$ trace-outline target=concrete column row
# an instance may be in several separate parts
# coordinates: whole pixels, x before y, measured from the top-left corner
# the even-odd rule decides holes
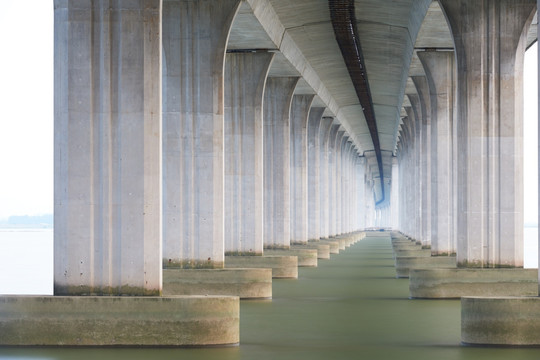
[[[527,28],[534,14],[535,4],[534,0],[487,2],[459,0],[441,0],[440,5],[447,19],[455,44],[455,52],[435,51],[417,52],[427,76],[412,77],[418,94],[408,94],[411,105],[403,119],[397,156],[399,167],[399,221],[401,231],[431,247],[433,256],[457,253],[458,267],[523,267],[523,124],[522,113],[523,101],[522,74]],[[380,210],[379,219],[384,218]]]
[[[147,0],[129,5],[71,2],[57,2],[55,10],[55,294],[88,294],[155,295],[161,293],[163,265],[193,268],[223,268],[225,253],[261,255],[265,248],[288,248],[291,243],[301,243],[357,230],[362,227],[360,205],[364,178],[356,153],[346,134],[332,118],[322,117],[324,108],[311,108],[313,95],[294,95],[298,78],[267,77],[273,55],[265,52],[227,54],[226,49],[229,31],[241,0],[208,1]]]

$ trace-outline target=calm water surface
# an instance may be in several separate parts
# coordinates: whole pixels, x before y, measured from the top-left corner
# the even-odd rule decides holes
[[[241,345],[237,347],[204,349],[124,349],[0,348],[0,359],[158,359],[253,359],[257,360],[272,359],[449,359],[540,359],[540,349],[473,348],[460,346],[460,302],[455,300],[408,300],[408,280],[395,278],[390,241],[388,238],[367,238],[329,260],[320,260],[318,268],[299,268],[299,280],[274,280],[272,301],[242,301],[241,306]],[[24,264],[11,270],[5,268],[4,261],[15,259],[18,266],[19,256],[5,256],[4,243],[0,242],[1,253],[0,258],[0,287],[6,277],[6,270],[12,274],[31,264]],[[27,244],[23,257],[32,251]],[[33,252],[40,258],[40,250]],[[42,255],[48,253],[42,248]],[[30,271],[30,276],[37,275]]]

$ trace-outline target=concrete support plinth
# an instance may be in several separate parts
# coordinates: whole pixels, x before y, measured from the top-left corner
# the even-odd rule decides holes
[[[313,249],[317,250],[317,259],[329,259],[330,257],[330,246],[326,244],[319,243],[316,241],[312,241],[314,242],[308,242],[307,244],[297,245],[291,245],[291,250],[298,249]]]
[[[430,249],[411,249],[413,250],[405,249],[394,249],[394,256],[397,257],[428,257],[432,256],[431,251]]]
[[[422,250],[422,245],[418,244],[417,244],[414,242],[408,242],[406,243],[397,243],[393,244],[393,250],[396,251],[406,250],[413,251],[417,251]]]
[[[396,277],[399,278],[408,278],[410,269],[412,269],[455,268],[457,268],[456,257],[450,256],[439,256],[435,257],[395,257]]]
[[[176,295],[208,295],[237,296],[241,299],[268,299],[272,297],[272,270],[263,268],[246,268],[242,269],[163,269],[163,294],[167,296]]]
[[[225,155],[225,201],[224,240],[225,252],[246,253],[262,255],[263,249],[263,100],[264,89],[267,76],[274,54],[262,51],[243,53],[227,53],[225,64],[225,118],[224,133],[225,145],[224,149]]]
[[[465,296],[533,296],[537,295],[537,269],[410,269],[409,274],[410,284],[409,282],[410,298],[459,298]]]
[[[227,40],[233,19],[240,5],[241,0],[206,1],[165,0],[163,4],[163,17],[162,24],[164,61],[163,66],[163,215],[163,259],[179,266],[189,268],[222,268],[224,259],[224,69]]]
[[[294,279],[298,278],[298,260],[296,256],[263,256],[225,256],[225,268],[272,268],[272,278],[277,279],[290,278]]]
[[[76,296],[70,297],[56,296],[0,296],[0,345],[7,346],[185,346],[230,345],[239,343],[239,297],[200,296],[142,297]]]
[[[329,246],[329,250],[330,254],[339,254],[340,246],[340,245],[339,241],[336,241],[332,239],[321,239],[320,242],[321,243]]]
[[[269,77],[267,81],[264,96],[264,228],[264,247],[269,248],[289,248],[291,239],[290,212],[290,119],[291,105],[295,88],[299,79],[295,77]]]
[[[470,297],[462,297],[461,302],[461,340],[463,344],[478,345],[519,346],[540,346],[540,297],[524,297],[520,298],[510,297],[494,297],[490,298]]]
[[[317,261],[318,253],[316,249],[308,249],[295,247],[294,249],[291,245],[291,249],[265,249],[264,256],[296,256],[298,259],[298,267],[317,267],[318,263]],[[297,246],[302,246],[301,244]]]

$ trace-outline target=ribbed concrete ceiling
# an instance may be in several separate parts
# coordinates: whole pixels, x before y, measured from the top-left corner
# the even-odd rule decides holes
[[[268,49],[277,53],[269,76],[304,76],[295,93],[316,93],[315,106],[327,106],[325,116],[334,116],[349,134],[359,153],[368,155],[374,149],[363,112],[334,35],[327,0],[245,0],[234,22],[227,49]],[[425,75],[415,51],[430,48],[445,50],[453,50],[453,42],[444,16],[437,2],[426,0],[355,0],[355,6],[358,31],[370,85],[381,149],[385,154],[384,158],[385,178],[391,176],[391,153],[395,151],[401,119],[406,113],[402,107],[411,106],[405,94],[417,92],[409,76]],[[536,26],[529,33],[529,45],[536,37]]]

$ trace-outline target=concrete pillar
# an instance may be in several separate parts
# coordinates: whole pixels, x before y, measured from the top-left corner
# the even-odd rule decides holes
[[[160,0],[146,0],[127,5],[66,1],[55,1],[55,87],[54,92],[55,110],[54,295],[160,295],[162,286],[161,257],[161,87]]]
[[[266,52],[248,53],[230,53],[226,54],[225,73],[225,122],[224,127],[225,149],[225,202],[225,225],[224,229],[225,249],[226,254],[253,254],[262,255],[263,249],[263,108],[264,89],[273,54]]]
[[[294,95],[291,107],[290,160],[290,176],[291,232],[291,244],[305,244],[308,240],[308,138],[308,126],[309,112],[315,95]]]
[[[319,240],[321,237],[321,206],[320,183],[322,161],[321,156],[320,134],[323,123],[322,116],[325,110],[325,107],[312,107],[309,114],[308,127],[308,215],[308,240]]]
[[[413,217],[414,225],[413,238],[416,240],[421,241],[422,218],[421,199],[422,180],[421,171],[421,159],[422,155],[421,148],[421,141],[420,120],[418,115],[419,101],[418,95],[408,95],[410,101],[412,106],[405,108],[410,122],[411,136],[413,138],[411,154],[411,174],[413,174],[413,179],[411,179],[411,184],[412,188],[411,193],[411,200],[414,207],[414,219]]]
[[[337,200],[337,217],[336,226],[337,234],[343,234],[346,221],[345,220],[344,202],[343,195],[346,190],[345,187],[346,165],[345,158],[345,154],[349,136],[345,132],[340,142],[337,146],[339,147],[338,160],[337,185],[338,184],[336,196]]]
[[[163,226],[164,244],[163,260],[165,265],[193,268],[222,268],[224,261],[224,99],[224,65],[227,40],[232,21],[240,4],[239,0],[210,1],[164,0],[163,5],[163,46],[165,58],[163,64],[163,122],[164,140],[163,144],[164,158],[163,164],[164,218]]]
[[[336,205],[337,207],[336,192],[337,187],[336,182],[336,174],[337,170],[336,157],[336,142],[340,126],[339,124],[335,124],[331,126],[328,150],[328,171],[329,183],[328,181],[329,195],[328,197],[329,201],[329,236],[333,237],[337,235],[336,230],[337,232],[337,220]]]
[[[331,117],[323,117],[321,121],[319,135],[320,159],[319,183],[320,201],[320,238],[328,238],[330,235],[330,209],[329,190],[330,186],[329,184],[330,180],[329,175],[330,171],[329,164],[329,150],[332,124],[334,119]]]
[[[272,77],[267,80],[264,98],[264,201],[264,248],[279,248],[288,249],[290,245],[290,122],[291,105],[295,88],[299,78],[293,77]]]
[[[346,166],[345,177],[345,188],[342,195],[342,202],[343,208],[342,212],[345,222],[343,232],[348,233],[352,232],[351,227],[351,216],[353,212],[352,206],[351,206],[355,198],[354,189],[351,182],[351,167],[353,146],[352,142],[348,142],[346,146],[346,152],[344,157]]]
[[[345,136],[345,131],[338,131],[336,138],[334,150],[335,166],[334,174],[333,174],[335,182],[333,199],[333,210],[332,215],[334,215],[333,222],[333,236],[341,235],[342,214],[342,210],[341,206],[342,198],[341,199],[342,187],[341,177],[342,171],[342,160],[341,156],[342,150],[342,144],[344,140]]]
[[[364,192],[365,198],[364,202],[365,206],[365,210],[366,218],[365,222],[366,224],[366,228],[373,228],[375,225],[375,218],[376,214],[373,188],[374,186],[374,180],[371,173],[369,171],[369,165],[366,160],[366,166],[365,173],[366,173],[365,190]]]
[[[365,203],[366,197],[365,193],[366,189],[366,175],[365,177],[366,158],[363,156],[357,158],[356,168],[357,184],[358,188],[357,197],[357,201],[358,227],[361,231],[367,227],[366,222],[366,208]]]
[[[419,123],[421,135],[421,163],[420,167],[421,177],[421,189],[420,193],[421,199],[421,214],[422,218],[421,239],[423,247],[431,245],[431,157],[431,103],[428,85],[425,76],[413,76],[412,79],[418,92],[419,104],[420,112]]]
[[[458,212],[458,242],[457,255],[458,267],[495,267],[502,266],[523,267],[523,131],[522,120],[523,102],[522,85],[523,56],[526,44],[526,32],[535,8],[535,0],[503,0],[494,2],[455,0],[441,0],[440,4],[448,20],[455,44],[458,78],[457,106],[458,116]]]
[[[391,189],[391,198],[390,202],[391,206],[391,220],[390,227],[394,230],[399,229],[399,172],[398,161],[396,157],[392,157],[392,166]]]
[[[455,253],[453,218],[454,203],[453,198],[453,146],[452,141],[453,131],[454,73],[454,52],[444,51],[417,52],[423,65],[428,83],[431,102],[431,226],[431,250],[433,255],[451,254]]]

